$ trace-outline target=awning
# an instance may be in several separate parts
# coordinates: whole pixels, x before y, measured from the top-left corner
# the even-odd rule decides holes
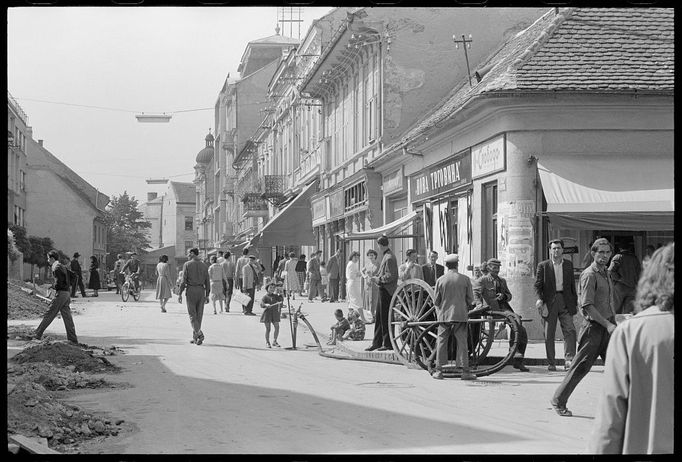
[[[547,213],[552,225],[564,228],[572,228],[614,230],[674,230],[674,186],[672,157],[656,156],[603,156],[575,155],[571,156],[553,156],[543,157],[538,169],[547,205]]]
[[[263,228],[255,240],[259,247],[269,247],[291,245],[315,245],[315,239],[312,226],[312,214],[310,200],[311,195],[316,191],[318,180],[316,180],[307,186],[287,205],[270,219]]]
[[[394,237],[400,237],[397,234],[412,224],[413,220],[421,213],[418,211],[413,211],[394,221],[380,227],[355,233],[348,233],[344,234],[343,239],[350,240],[356,240],[375,239],[385,233],[389,238]]]

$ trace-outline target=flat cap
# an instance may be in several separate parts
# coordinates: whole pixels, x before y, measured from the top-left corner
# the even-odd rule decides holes
[[[449,254],[444,257],[444,262],[447,263],[457,263],[459,260],[459,258],[457,254]]]
[[[380,245],[384,246],[388,246],[389,241],[387,236],[385,235],[383,235],[378,238],[377,238],[376,242]]]
[[[501,264],[500,260],[499,260],[495,258],[490,258],[492,259],[487,260],[487,264],[489,265],[493,265],[500,266]]]

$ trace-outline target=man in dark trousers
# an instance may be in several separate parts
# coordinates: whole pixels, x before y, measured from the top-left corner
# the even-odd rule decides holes
[[[34,334],[35,339],[41,339],[44,332],[58,314],[61,314],[65,327],[68,341],[74,344],[78,343],[77,337],[70,307],[70,299],[71,285],[67,268],[58,261],[58,252],[52,249],[47,255],[54,279],[53,287],[56,293],[54,298],[51,302],[48,309],[41,322]]]
[[[230,312],[230,304],[235,284],[235,264],[232,260],[231,253],[228,251],[224,253],[224,258],[221,264],[223,268],[225,286],[224,288],[224,292],[226,299],[226,312]]]
[[[422,265],[423,278],[425,282],[431,286],[431,287],[435,286],[437,279],[441,277],[444,273],[444,267],[437,263],[438,253],[433,250],[429,254],[429,260],[426,264]]]
[[[398,267],[396,258],[389,248],[389,241],[387,236],[382,235],[376,241],[379,246],[379,252],[382,256],[382,258],[378,272],[372,279],[379,287],[379,306],[377,312],[377,317],[375,321],[374,336],[372,345],[364,350],[371,351],[375,350],[383,351],[392,349],[389,333],[390,326],[388,317],[389,313],[391,299],[397,287],[398,275]]]
[[[82,297],[87,297],[82,277],[82,270],[78,259],[81,255],[77,252],[75,252],[70,262],[70,267],[71,271],[75,274],[71,283],[71,298],[77,298],[76,293],[76,287],[80,290]]]
[[[258,284],[259,272],[257,267],[256,258],[253,254],[248,257],[247,263],[242,267],[241,284],[241,291],[250,297],[249,303],[243,307],[243,314],[249,316],[256,316],[252,311],[255,297],[256,288]]]
[[[580,333],[578,349],[570,368],[559,386],[550,402],[557,415],[569,417],[573,415],[566,407],[568,399],[579,382],[587,375],[595,361],[600,355],[605,360],[607,348],[611,334],[616,329],[615,318],[615,312],[612,306],[612,283],[606,266],[612,253],[611,245],[607,239],[599,238],[592,244],[590,252],[594,262],[581,273],[579,284],[578,299],[578,305],[585,319]]]
[[[476,280],[473,291],[477,306],[479,308],[495,311],[509,311],[514,312],[509,303],[512,299],[512,295],[509,289],[505,279],[499,276],[501,261],[495,258],[491,258],[487,262],[488,273]],[[524,356],[527,345],[527,332],[519,319],[518,345],[512,366],[522,372],[529,372],[529,370],[523,363]],[[513,339],[511,337],[509,341],[511,345]]]
[[[549,371],[556,371],[555,358],[555,336],[557,320],[559,320],[564,339],[564,355],[565,359],[564,368],[568,369],[576,351],[576,331],[572,317],[577,313],[577,295],[573,278],[573,268],[572,261],[562,258],[564,245],[563,241],[558,238],[549,242],[550,259],[538,263],[536,279],[534,286],[537,297],[536,306],[540,315],[545,339],[545,346]]]
[[[608,269],[613,283],[613,307],[616,314],[629,314],[633,312],[634,308],[633,304],[641,271],[641,265],[637,257],[632,250],[633,243],[629,243],[620,247],[618,252],[612,259]]]
[[[203,263],[199,257],[199,250],[196,248],[191,248],[188,253],[189,261],[185,262],[182,269],[183,273],[182,282],[179,289],[178,299],[178,303],[182,303],[182,295],[186,288],[187,290],[186,304],[193,332],[193,338],[190,342],[200,346],[204,340],[204,335],[201,329],[204,308],[204,304],[208,303],[210,290],[210,280],[207,265]]]
[[[337,248],[333,255],[328,259],[326,266],[329,281],[328,283],[330,302],[338,302],[339,290],[340,268],[339,262],[340,254],[340,248]]]

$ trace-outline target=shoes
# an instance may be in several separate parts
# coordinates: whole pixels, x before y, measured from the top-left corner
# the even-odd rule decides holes
[[[268,342],[266,342],[266,346],[267,348],[271,348],[271,344]]]
[[[461,378],[461,380],[477,380],[477,376],[470,372],[463,372]]]
[[[168,312],[167,311],[165,308],[161,308],[161,312],[164,313]]]
[[[86,294],[82,294],[82,298],[87,298],[87,295]]]
[[[548,367],[548,371],[557,371],[557,369],[555,365],[549,365]]]
[[[191,339],[189,343],[194,344],[196,343],[196,339]]]
[[[367,348],[363,351],[373,351],[379,348],[380,347],[371,346]]]
[[[560,416],[565,417],[570,417],[572,416],[572,412],[565,407],[565,405],[558,405],[560,404],[553,402],[555,401],[550,401],[550,403],[555,412]]]
[[[225,312],[228,313],[231,311],[228,309],[226,309]]]
[[[281,347],[280,344],[279,345],[277,341],[273,341],[272,344],[272,346],[277,347]]]
[[[565,360],[564,365],[564,370],[569,370],[571,366],[572,363],[571,360]]]
[[[531,371],[524,365],[520,363],[516,364],[514,364],[513,367],[521,372],[527,372]]]
[[[439,380],[443,380],[443,375],[442,371],[438,370],[434,370],[431,374],[432,378]]]
[[[199,337],[201,338],[196,339],[195,343],[197,344],[195,345],[201,345],[203,342],[204,338],[203,337]]]
[[[217,315],[217,311],[215,309],[214,311],[214,315]]]
[[[388,347],[383,346],[379,348],[378,347],[377,351],[385,351],[392,350],[392,348],[388,348]]]
[[[337,345],[335,344],[337,343],[332,340],[329,341],[325,344],[328,345]],[[367,349],[366,351],[368,351]]]
[[[251,316],[256,316],[255,313],[251,312],[245,312],[244,315]]]

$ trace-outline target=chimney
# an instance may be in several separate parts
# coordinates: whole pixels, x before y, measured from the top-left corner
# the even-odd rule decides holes
[[[147,195],[147,201],[149,202],[157,198],[158,193],[154,192],[148,192]]]
[[[43,141],[44,140],[40,139],[38,141],[39,146],[42,147],[43,147]]]

